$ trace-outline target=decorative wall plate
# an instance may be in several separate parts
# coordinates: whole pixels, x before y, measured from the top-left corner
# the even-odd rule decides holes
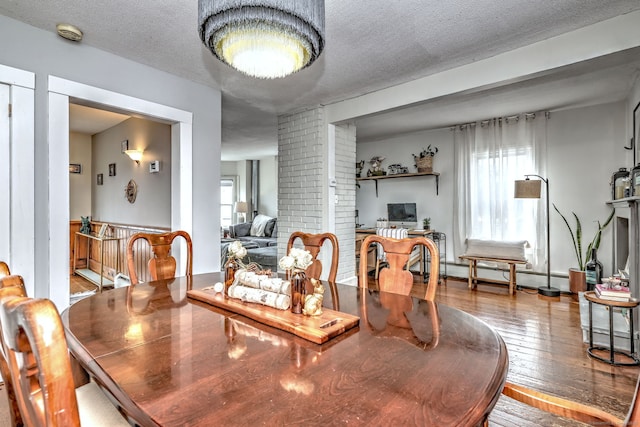
[[[137,185],[136,183],[132,178],[128,183],[125,188],[125,195],[128,201],[133,204],[135,202],[137,194]]]

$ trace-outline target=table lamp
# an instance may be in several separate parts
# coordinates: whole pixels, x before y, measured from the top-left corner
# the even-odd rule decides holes
[[[238,218],[239,222],[245,222],[246,220],[246,214],[248,211],[248,206],[247,202],[243,201],[239,201],[235,203],[235,210],[238,215]]]

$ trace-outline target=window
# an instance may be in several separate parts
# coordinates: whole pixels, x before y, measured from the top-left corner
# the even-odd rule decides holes
[[[221,202],[221,211],[220,215],[221,221],[221,227],[227,228],[232,224],[233,210],[233,206],[235,199],[235,183],[233,178],[222,178],[220,186]]]
[[[546,268],[547,248],[545,229],[546,217],[544,194],[541,199],[514,199],[514,181],[524,179],[526,174],[545,175],[541,161],[546,151],[546,120],[544,116],[537,119],[532,114],[492,120],[462,126],[454,130],[455,164],[454,174],[456,181],[454,192],[455,213],[454,218],[454,247],[456,255],[464,253],[467,238],[508,241],[525,240],[529,242],[530,248],[529,258],[535,270],[542,271]]]

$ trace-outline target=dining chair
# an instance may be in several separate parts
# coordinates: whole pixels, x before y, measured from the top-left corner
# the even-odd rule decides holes
[[[75,387],[63,324],[55,306],[49,299],[33,299],[22,296],[7,294],[18,288],[13,287],[0,289],[0,315],[0,320],[3,352],[7,359],[8,370],[12,379],[22,420],[26,426],[44,427],[55,426],[128,426],[128,423],[93,381],[77,389]]]
[[[24,425],[18,404],[14,386],[8,365],[6,356],[2,347],[0,338],[0,373],[4,382],[8,405],[10,420],[13,427]],[[27,295],[23,280],[21,276],[13,275],[10,275],[0,278],[0,298],[12,296],[19,297],[26,297]],[[3,336],[0,329],[0,337]]]
[[[313,259],[312,264],[307,268],[306,273],[307,277],[319,280],[322,273],[322,263],[317,257],[325,241],[331,242],[332,248],[332,253],[331,264],[328,276],[328,280],[334,303],[334,309],[339,311],[339,302],[336,281],[339,259],[339,246],[337,238],[334,233],[323,233],[315,234],[296,231],[290,235],[287,246],[287,254],[294,245],[297,239],[301,241],[305,249],[309,251]]]
[[[404,228],[377,228],[376,234],[383,237],[389,237],[399,239],[403,239],[408,237],[408,229]],[[387,263],[386,254],[381,245],[377,244],[376,247],[376,256],[375,279],[378,279],[381,264]],[[418,250],[414,250],[409,258],[407,268],[409,268],[413,265],[419,262],[421,276],[423,273],[422,251]]]
[[[567,418],[579,421],[591,425],[620,426],[635,426],[639,424],[640,420],[640,405],[638,404],[640,388],[640,376],[637,382],[633,399],[626,417],[624,420],[618,418],[600,409],[558,397],[533,390],[526,387],[506,382],[502,393],[511,398],[535,408]]]
[[[413,285],[413,274],[408,269],[407,264],[415,246],[422,245],[428,250],[431,258],[429,279],[424,299],[428,301],[434,301],[437,288],[439,273],[439,254],[437,246],[432,240],[425,237],[406,238],[400,239],[375,235],[371,235],[366,237],[361,246],[361,259],[365,258],[370,244],[380,244],[386,255],[388,267],[381,268],[378,278],[378,284],[381,291],[396,293],[409,296]],[[359,287],[368,288],[368,273],[366,263],[360,263],[359,280]]]
[[[162,233],[136,233],[130,237],[127,246],[127,253],[128,269],[131,285],[139,284],[137,271],[136,273],[134,243],[139,239],[146,240],[150,246],[153,256],[147,263],[148,272],[152,280],[170,279],[176,277],[176,259],[170,254],[172,242],[179,236],[183,237],[187,246],[187,255],[186,276],[192,276],[192,241],[190,236],[186,231],[178,230],[178,231]]]
[[[10,270],[8,266],[5,262],[1,261],[0,262],[0,277],[2,277],[10,275]]]

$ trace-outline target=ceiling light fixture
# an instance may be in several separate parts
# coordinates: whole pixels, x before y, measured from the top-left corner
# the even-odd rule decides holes
[[[198,18],[200,38],[216,57],[242,73],[259,78],[275,78],[284,77],[310,65],[318,58],[324,47],[325,22],[324,13],[324,0],[198,0]]]
[[[71,41],[78,42],[82,40],[83,36],[82,31],[73,25],[69,24],[61,23],[57,24],[56,28],[58,35],[66,39]]]

